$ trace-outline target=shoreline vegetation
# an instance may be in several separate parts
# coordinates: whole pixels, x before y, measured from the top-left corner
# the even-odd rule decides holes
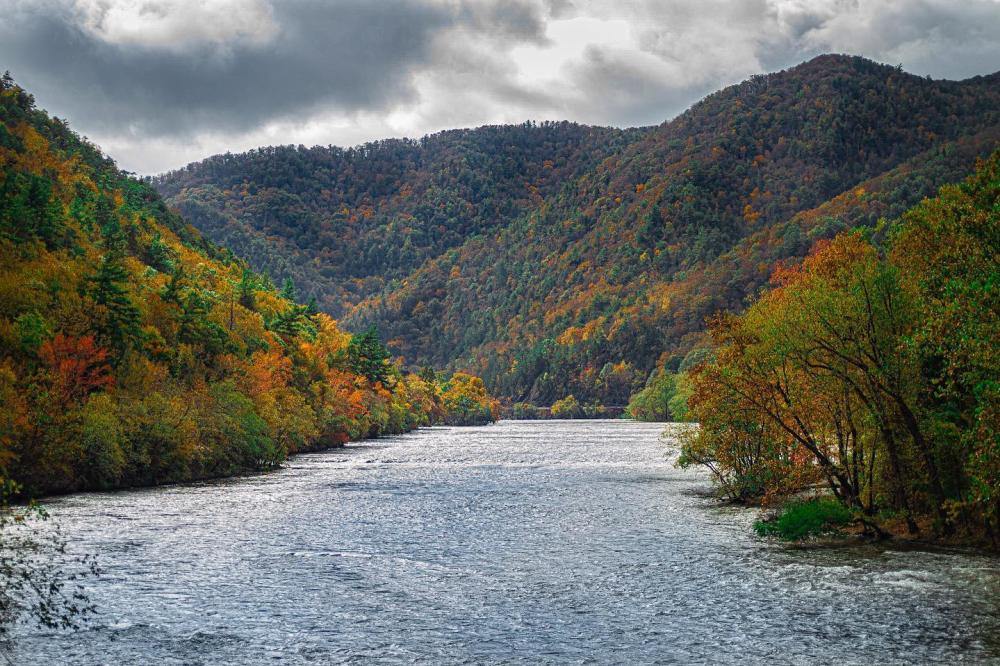
[[[701,426],[682,437],[680,466],[701,465],[712,471],[720,497],[780,508],[776,520],[759,524],[759,533],[804,538],[851,525],[871,539],[903,534],[903,538],[1000,548],[1000,249],[1000,154],[999,150],[961,185],[947,186],[891,223],[884,221],[874,230],[845,232],[817,245],[801,265],[776,271],[770,288],[742,314],[719,314],[710,324],[713,346],[708,357],[688,371],[691,392],[686,401],[689,416]]]
[[[352,336],[311,302],[299,303],[291,281],[279,288],[227,251],[209,242],[169,208],[151,186],[123,171],[62,121],[36,109],[33,98],[5,75],[0,83],[0,405],[0,471],[11,499],[219,478],[270,469],[291,454],[343,445],[348,441],[408,431],[423,425],[489,423],[499,418],[499,403],[488,394],[481,379],[465,373],[407,372],[390,355],[374,328]]]

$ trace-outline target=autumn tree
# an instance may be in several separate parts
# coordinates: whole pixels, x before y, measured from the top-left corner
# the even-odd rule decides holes
[[[107,350],[98,347],[91,335],[76,338],[57,333],[52,339],[42,344],[39,350],[39,356],[48,369],[56,402],[60,410],[65,410],[71,405],[80,402],[92,392],[108,388],[114,384],[114,380]]]

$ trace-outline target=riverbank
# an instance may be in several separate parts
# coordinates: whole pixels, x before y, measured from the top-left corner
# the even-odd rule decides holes
[[[888,519],[861,518],[829,495],[801,496],[782,505],[766,509],[758,502],[732,501],[734,505],[755,509],[760,519],[755,522],[754,530],[759,536],[805,547],[816,544],[852,546],[861,543],[878,543],[895,547],[904,546],[919,548],[950,548],[995,555],[1000,554],[1000,545],[992,535],[959,530],[952,525],[950,530],[945,530],[926,517],[914,522],[917,530],[911,533],[906,521],[899,517]]]
[[[143,483],[110,487],[85,487],[59,492],[52,492],[32,497],[20,495],[13,498],[18,501],[43,500],[81,493],[108,492],[120,492],[161,487],[179,486],[185,484],[245,478],[269,474],[278,471],[297,456],[327,452],[332,450],[347,448],[349,444],[371,443],[383,439],[414,433],[422,428],[437,427],[454,427],[459,428],[485,426],[495,422],[484,423],[438,423],[417,425],[405,431],[377,433],[354,439],[343,437],[326,440],[296,450],[273,464],[229,473],[212,474],[167,480],[161,482]]]

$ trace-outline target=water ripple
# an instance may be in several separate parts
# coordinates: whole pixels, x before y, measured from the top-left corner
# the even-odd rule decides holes
[[[763,542],[751,537],[752,512],[716,506],[703,492],[708,480],[701,472],[674,469],[675,450],[658,425],[606,422],[509,422],[482,428],[436,428],[325,453],[300,456],[273,475],[132,492],[69,496],[50,503],[75,552],[99,552],[104,573],[90,591],[101,614],[81,632],[20,631],[15,647],[15,664],[318,664],[341,663],[814,664],[1000,663],[1000,562],[963,553],[893,551],[878,547],[795,549]]]

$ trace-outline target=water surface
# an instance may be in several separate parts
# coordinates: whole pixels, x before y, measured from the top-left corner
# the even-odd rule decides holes
[[[752,537],[753,512],[719,507],[703,495],[709,479],[701,472],[675,469],[660,425],[617,421],[571,422],[506,422],[482,428],[438,428],[295,458],[274,474],[222,482],[61,498],[48,504],[76,552],[98,552],[104,573],[90,591],[101,613],[80,632],[23,631],[13,655],[17,664],[191,664],[462,663],[839,663],[1000,663],[1000,560],[971,554],[889,550],[883,547],[794,550]]]

